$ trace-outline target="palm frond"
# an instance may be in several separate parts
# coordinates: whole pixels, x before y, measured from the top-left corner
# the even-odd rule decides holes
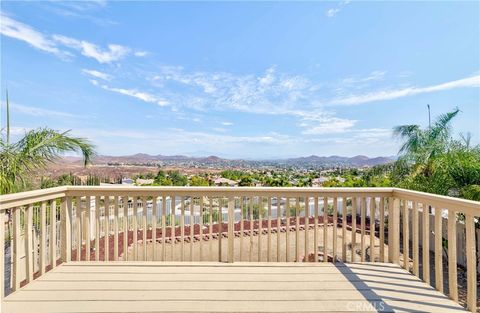
[[[400,138],[404,140],[404,142],[399,151],[399,155],[406,154],[411,154],[416,153],[421,145],[422,141],[423,135],[422,131],[419,125],[403,125],[394,127],[393,132],[394,136]]]

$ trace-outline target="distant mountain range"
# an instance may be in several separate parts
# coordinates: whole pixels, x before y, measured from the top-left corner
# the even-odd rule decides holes
[[[202,165],[226,167],[227,166],[246,166],[248,167],[265,165],[280,166],[315,167],[344,166],[360,167],[367,166],[372,166],[389,163],[395,160],[395,157],[375,157],[371,158],[362,155],[358,155],[353,157],[333,156],[321,156],[313,155],[306,157],[289,158],[283,159],[259,160],[229,159],[221,158],[216,156],[200,157],[192,157],[181,155],[174,155],[170,156],[162,155],[152,155],[141,153],[127,156],[108,156],[100,155],[94,158],[93,164],[98,165],[151,165],[155,164],[174,165]],[[62,161],[66,163],[81,163],[80,157],[65,157]]]

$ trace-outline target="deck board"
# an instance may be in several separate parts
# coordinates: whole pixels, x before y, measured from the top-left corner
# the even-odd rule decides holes
[[[236,263],[230,264],[216,263],[102,262],[71,262],[60,266],[5,298],[2,312],[16,313],[34,312],[353,312],[357,311],[388,312],[410,312],[414,311],[433,312],[466,312],[463,308],[442,294],[399,267],[391,264],[373,263],[334,264],[330,263]]]

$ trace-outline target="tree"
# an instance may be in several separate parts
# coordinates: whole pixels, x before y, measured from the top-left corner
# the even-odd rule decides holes
[[[169,179],[172,181],[173,186],[185,186],[188,184],[188,180],[187,176],[182,175],[179,171],[169,171],[168,174]]]
[[[29,181],[29,177],[33,172],[44,168],[56,159],[63,153],[73,151],[78,151],[82,154],[85,166],[90,162],[95,153],[93,145],[86,139],[69,135],[69,131],[61,132],[47,128],[41,128],[28,131],[21,139],[14,143],[10,143],[10,122],[8,92],[6,101],[7,105],[7,115],[6,136],[0,138],[0,194],[6,194],[21,191],[25,189]]]
[[[208,180],[202,177],[198,176],[192,176],[190,182],[190,186],[209,186],[209,184]]]
[[[420,125],[405,125],[394,127],[394,135],[404,140],[399,152],[400,158],[404,160],[413,167],[414,172],[422,172],[427,175],[431,174],[433,160],[437,157],[447,152],[451,141],[451,121],[459,113],[459,109],[457,108],[452,111],[441,115],[436,119],[432,125],[425,129],[421,129]]]

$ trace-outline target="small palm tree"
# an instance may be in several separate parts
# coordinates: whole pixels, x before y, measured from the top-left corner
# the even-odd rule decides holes
[[[7,115],[6,138],[0,137],[0,194],[6,194],[20,191],[25,189],[29,181],[29,177],[35,171],[46,167],[50,163],[59,157],[62,153],[72,151],[80,151],[83,157],[85,166],[89,163],[94,155],[94,146],[87,140],[83,138],[73,137],[69,135],[69,131],[61,132],[47,128],[40,128],[26,132],[23,138],[14,143],[10,143],[10,129],[9,112],[8,91],[7,94],[6,102],[7,106]]]

